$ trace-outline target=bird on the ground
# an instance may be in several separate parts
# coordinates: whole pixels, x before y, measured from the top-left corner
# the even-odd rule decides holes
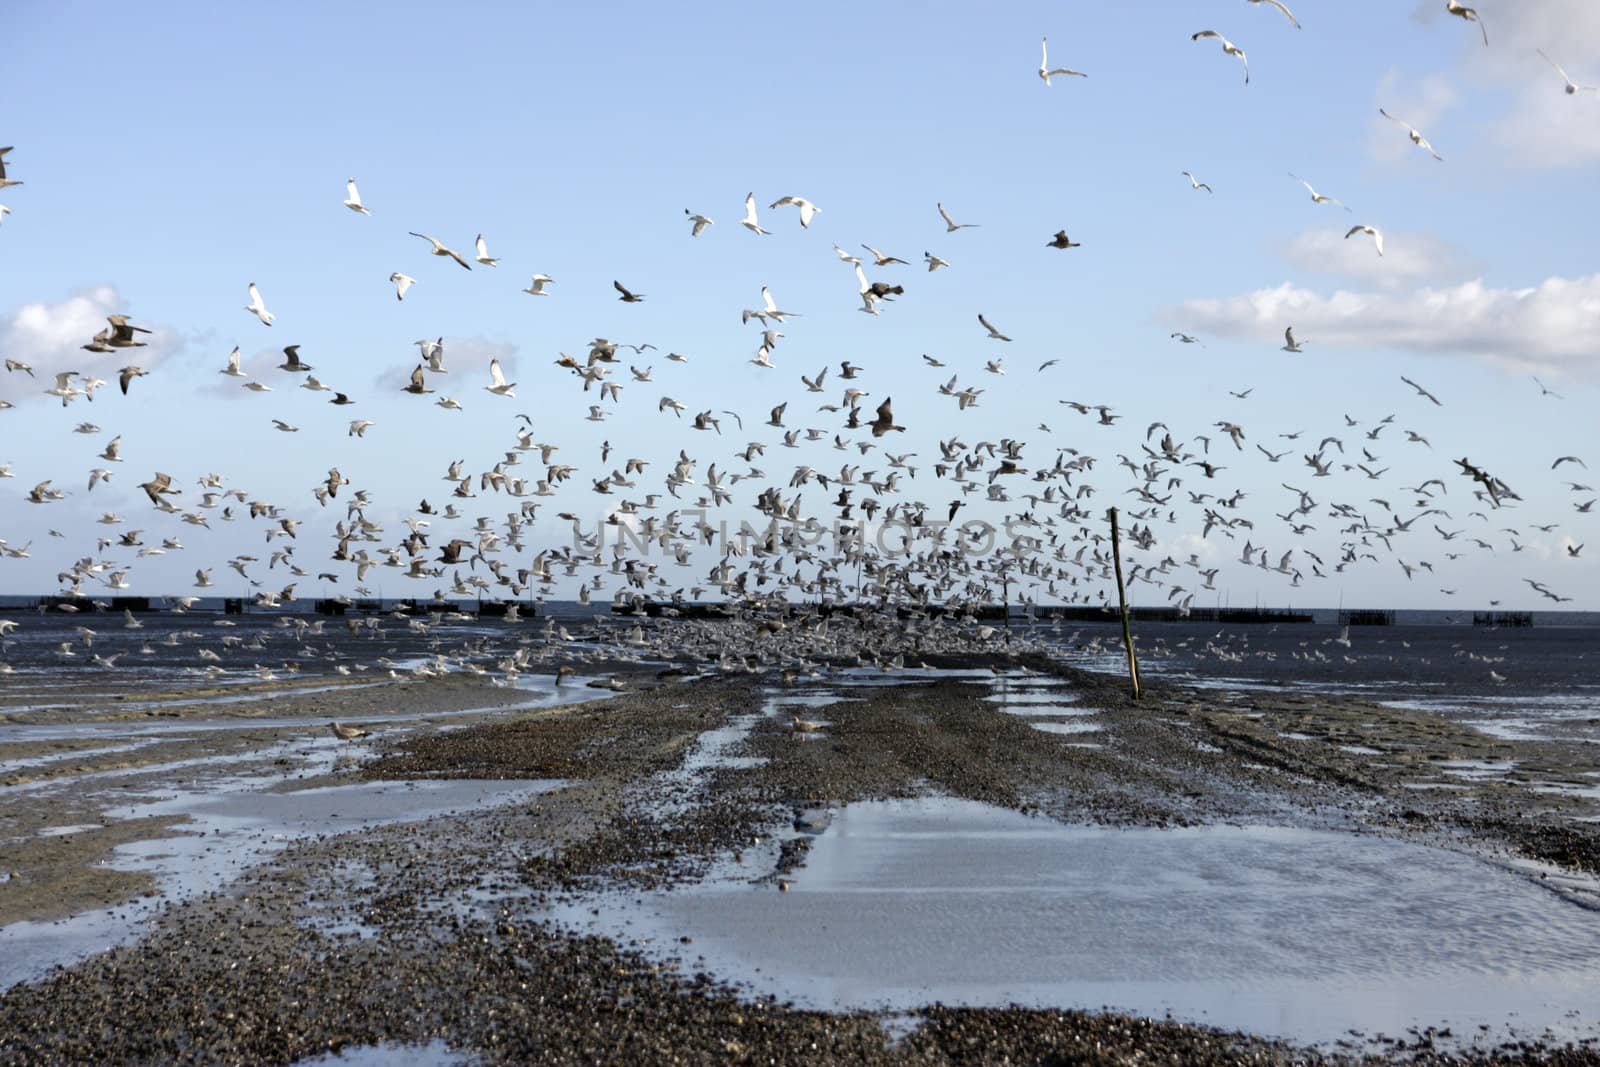
[[[343,725],[333,720],[330,724],[330,730],[336,738],[346,741],[352,741],[369,736],[369,731],[362,728]]]
[[[391,273],[388,280],[396,285],[396,294],[397,300],[402,300],[410,287],[415,284],[416,279],[398,271]]]
[[[362,203],[354,177],[347,180],[347,197],[342,204],[354,212],[370,216],[370,212]]]
[[[407,231],[411,235],[429,241],[432,246],[432,254],[441,257],[447,257],[452,259],[465,269],[471,270],[470,264],[457,252],[449,248],[433,237],[413,231]]]
[[[1047,87],[1051,85],[1051,77],[1056,76],[1070,76],[1087,77],[1085,73],[1067,68],[1057,68],[1051,69],[1048,64],[1048,51],[1047,38],[1041,38],[1041,61],[1038,74]]]
[[[1244,65],[1244,82],[1247,86],[1249,82],[1248,60],[1244,51],[1216,31],[1208,29],[1192,34],[1191,41],[1197,41],[1208,38],[1213,38],[1219,40],[1224,53],[1238,57]]]
[[[1425,150],[1437,160],[1442,161],[1442,157],[1436,151],[1426,138],[1415,128],[1405,121],[1390,114],[1384,109],[1380,107],[1380,115],[1405,128],[1411,141],[1419,147]]]
[[[1366,233],[1372,237],[1378,255],[1383,257],[1383,235],[1377,228],[1364,224],[1351,227],[1344,236],[1346,240],[1358,233]]]

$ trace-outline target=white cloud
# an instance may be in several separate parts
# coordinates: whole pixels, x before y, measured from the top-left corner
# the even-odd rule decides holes
[[[1521,372],[1593,376],[1600,372],[1600,274],[1572,279],[1553,277],[1526,289],[1489,288],[1479,279],[1452,286],[1379,293],[1339,290],[1327,295],[1288,283],[1230,298],[1191,300],[1163,312],[1163,321],[1185,331],[1238,339],[1277,341],[1286,326],[1294,326],[1297,338],[1310,348],[1351,347],[1476,356]]]
[[[107,315],[128,312],[125,300],[113,286],[99,286],[78,291],[60,303],[31,302],[0,318],[0,356],[31,365],[36,375],[30,381],[24,372],[13,372],[0,381],[0,392],[14,403],[45,399],[43,392],[56,372],[75,371],[113,381],[118,368],[133,363],[149,371],[182,349],[183,342],[176,333],[155,323],[134,321],[153,332],[138,335],[146,346],[109,353],[92,353],[81,350],[101,330],[107,328]]]
[[[1371,237],[1362,233],[1346,239],[1348,225],[1340,229],[1305,230],[1282,247],[1281,252],[1287,262],[1303,271],[1357,279],[1390,288],[1430,282],[1465,280],[1482,269],[1473,263],[1466,252],[1440,239],[1427,234],[1384,231],[1385,249],[1383,257],[1377,254]]]

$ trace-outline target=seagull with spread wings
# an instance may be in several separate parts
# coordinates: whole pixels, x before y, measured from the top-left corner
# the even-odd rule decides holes
[[[1289,176],[1298,182],[1306,189],[1315,204],[1331,203],[1340,206],[1349,213],[1350,208],[1337,199],[1321,194],[1306,181],[1291,172]]]
[[[1248,0],[1249,3],[1258,5],[1265,4],[1275,8],[1283,14],[1296,29],[1302,29],[1301,25],[1291,11],[1279,0]]]
[[[1192,34],[1191,41],[1197,41],[1208,38],[1214,38],[1220,42],[1224,53],[1238,57],[1244,65],[1244,84],[1249,85],[1248,59],[1245,52],[1222,35],[1216,31],[1208,29]]]
[[[1581,85],[1573,81],[1563,68],[1540,49],[1536,49],[1537,53],[1558,72],[1566,83],[1564,91],[1568,95],[1574,95],[1580,92],[1596,92],[1600,87]]]
[[[1384,255],[1383,246],[1383,235],[1377,228],[1364,224],[1351,227],[1344,236],[1346,240],[1358,233],[1364,233],[1369,235],[1373,238],[1377,253],[1380,257]]]
[[[1428,399],[1437,406],[1442,406],[1442,403],[1430,392],[1415,382],[1405,376],[1401,376],[1401,380],[1416,390],[1419,395]]]
[[[412,236],[416,236],[430,242],[432,246],[432,255],[451,258],[465,269],[471,270],[470,264],[457,252],[449,248],[433,237],[413,231],[408,231]]]
[[[1442,161],[1442,157],[1436,151],[1426,138],[1414,127],[1403,120],[1392,115],[1380,107],[1380,115],[1406,128],[1410,140],[1419,147],[1425,150],[1437,160]]]
[[[1051,77],[1056,76],[1069,76],[1088,77],[1085,73],[1067,68],[1049,68],[1047,38],[1041,38],[1041,62],[1038,73],[1040,78],[1044,81],[1047,87],[1051,85]]]

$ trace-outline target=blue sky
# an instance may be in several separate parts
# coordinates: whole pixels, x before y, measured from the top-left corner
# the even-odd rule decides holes
[[[186,488],[208,470],[308,520],[300,555],[319,561],[332,518],[308,494],[330,465],[372,490],[390,532],[458,457],[478,472],[513,444],[519,411],[580,470],[563,494],[543,503],[534,542],[565,543],[564,509],[597,521],[613,501],[590,492],[600,439],[656,463],[633,496],[656,490],[678,448],[729,471],[773,404],[789,400],[789,424],[839,428],[798,379],[845,358],[866,367],[867,411],[888,394],[908,432],[893,445],[932,462],[937,437],[1026,439],[1029,465],[1048,466],[1061,446],[1097,456],[1093,506],[1137,507],[1116,454],[1137,456],[1145,425],[1161,419],[1183,440],[1231,419],[1285,460],[1225,449],[1229,470],[1203,488],[1247,489],[1254,545],[1339,555],[1336,521],[1301,539],[1274,517],[1295,503],[1281,482],[1312,488],[1302,446],[1333,432],[1354,441],[1391,412],[1372,486],[1358,470],[1315,481],[1319,502],[1392,500],[1431,476],[1450,485],[1448,529],[1479,529],[1496,548],[1449,561],[1436,534],[1406,534],[1392,556],[1435,563],[1438,580],[1407,581],[1391,555],[1294,589],[1283,576],[1234,565],[1238,543],[1199,538],[1198,507],[1157,523],[1157,557],[1201,552],[1235,602],[1534,603],[1527,577],[1593,608],[1600,602],[1599,546],[1571,559],[1598,521],[1561,482],[1590,480],[1561,454],[1600,461],[1593,425],[1600,299],[1588,206],[1600,157],[1600,93],[1565,94],[1541,47],[1581,82],[1600,83],[1600,13],[1578,0],[1480,2],[1492,47],[1437,3],[1300,1],[1298,31],[1266,4],[1185,0],[1134,5],[814,5],[805,14],[722,5],[425,5],[239,12],[205,5],[18,4],[7,19],[13,56],[0,143],[14,145],[0,231],[0,347],[44,371],[117,369],[125,360],[77,351],[112,310],[157,330],[131,394],[62,407],[15,371],[0,378],[0,464],[10,463],[0,536],[32,557],[0,559],[0,591],[41,592],[102,533],[143,525],[149,542],[178,528],[133,487],[159,468]],[[551,361],[596,336],[655,344],[653,384],[629,382],[606,423],[583,421],[591,397]],[[260,526],[184,529],[186,550],[129,563],[134,593],[184,592],[194,568],[262,547]],[[831,242],[861,255],[866,242],[912,262],[868,275],[907,286],[906,296],[867,317]],[[398,393],[422,337],[445,336],[452,375],[429,383],[463,402],[459,413]],[[738,321],[765,285],[792,311],[770,371],[751,366],[758,329]],[[1450,460],[1466,454],[1526,498],[1481,523]],[[883,463],[822,449],[771,449],[737,499],[788,480],[796,464]],[[261,362],[289,343],[356,406],[336,409]],[[661,395],[745,418],[719,441],[656,409]],[[480,231],[502,265],[462,272],[408,232],[432,233],[468,256]],[[110,486],[82,487],[106,438],[121,432],[125,457]],[[251,395],[216,373],[235,344],[273,394]],[[1379,105],[1417,125],[1446,160],[1437,163],[1376,114]],[[934,389],[952,374],[987,392],[962,414]],[[1036,75],[1042,34],[1055,64],[1088,72],[1046,87]],[[771,201],[802,194],[823,208],[808,231]],[[1109,403],[1124,420],[1106,429],[1055,402]],[[1215,42],[1189,39],[1211,27],[1248,51],[1251,82]],[[484,393],[491,354],[518,384],[516,401]],[[940,505],[954,494],[923,470],[903,495]],[[241,309],[253,280],[278,319],[269,330]],[[47,476],[72,495],[42,507],[20,502]],[[1384,230],[1385,256],[1342,232],[1358,221]],[[751,189],[770,237],[737,226]],[[516,502],[481,496],[464,513],[502,516]],[[1313,205],[1290,171],[1351,206]],[[520,294],[535,271],[555,277],[548,299]],[[934,203],[981,227],[946,234]],[[353,175],[373,216],[340,206]],[[1043,246],[1063,226],[1084,247],[1061,253]],[[402,303],[386,279],[395,270],[418,279]],[[612,278],[648,295],[636,306],[616,301]],[[1398,380],[1415,378],[1446,402],[1436,409]],[[717,220],[691,240],[685,207]],[[360,442],[345,433],[357,415],[377,423]],[[979,311],[1016,340],[985,338]],[[1278,351],[1291,324],[1307,351]],[[924,250],[953,264],[928,275]],[[1565,399],[1540,396],[1534,373]],[[1402,445],[1405,427],[1433,443]],[[1216,191],[1191,190],[1186,168]]]

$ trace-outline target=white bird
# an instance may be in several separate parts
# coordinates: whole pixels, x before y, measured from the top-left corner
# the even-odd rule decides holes
[[[344,206],[356,212],[370,216],[370,211],[362,204],[354,177],[347,180],[347,198],[343,202]]]
[[[1292,326],[1286,328],[1285,333],[1286,344],[1280,348],[1281,350],[1293,353],[1299,353],[1303,351],[1302,343],[1298,341],[1293,337]]]
[[[475,263],[491,266],[497,266],[500,260],[489,256],[485,239],[481,232],[476,236],[475,243],[476,252]]]
[[[248,289],[251,301],[244,309],[256,315],[263,325],[270,326],[275,316],[266,309],[255,282],[249,282]]]
[[[241,356],[240,349],[237,345],[229,355],[227,367],[218,372],[226,375],[236,377],[248,377],[247,373],[242,371],[240,364]]]
[[[465,269],[471,270],[471,267],[460,254],[444,245],[434,237],[412,231],[408,231],[412,236],[416,236],[430,242],[432,246],[432,255],[451,258]]]
[[[928,271],[932,272],[941,268],[945,268],[950,266],[949,262],[928,252],[923,253],[928,266]]]
[[[415,284],[416,279],[398,271],[392,273],[389,277],[390,282],[395,283],[397,300],[403,300],[405,294],[411,285]]]
[[[769,207],[775,209],[781,206],[793,205],[798,208],[800,222],[803,228],[808,228],[811,221],[820,210],[815,204],[802,197],[786,195],[773,202]]]
[[[1412,142],[1425,150],[1437,160],[1442,161],[1442,158],[1422,134],[1408,123],[1388,113],[1380,107],[1380,115],[1406,128]]]
[[[347,436],[364,437],[365,430],[375,424],[372,420],[358,419],[350,422]]]
[[[1486,27],[1475,9],[1463,5],[1457,0],[1446,0],[1447,12],[1462,18],[1466,21],[1474,21],[1479,24],[1484,46],[1488,46]]]
[[[1210,186],[1206,182],[1201,182],[1190,172],[1185,170],[1180,172],[1181,174],[1189,179],[1193,190],[1205,189],[1209,193],[1214,192]]]
[[[1041,37],[1041,62],[1038,73],[1040,77],[1048,88],[1051,84],[1050,78],[1057,75],[1087,77],[1085,73],[1065,68],[1050,69],[1048,65],[1048,56],[1047,37]]]
[[[309,391],[332,391],[330,387],[326,385],[313,375],[308,374],[306,379],[300,387]]]
[[[1383,236],[1379,230],[1369,225],[1355,225],[1345,235],[1346,240],[1357,233],[1365,233],[1372,236],[1378,255],[1383,257]]]
[[[1546,60],[1562,77],[1566,83],[1565,88],[1566,94],[1571,95],[1585,91],[1597,91],[1597,87],[1580,85],[1574,82],[1567,74],[1564,69],[1541,50],[1536,50],[1540,56]]]
[[[447,396],[442,396],[436,401],[436,405],[447,410],[463,410],[461,404],[457,401]]]
[[[275,428],[281,432],[298,432],[298,427],[293,426],[279,419],[273,418],[272,422]]]
[[[1262,4],[1264,3],[1277,9],[1287,18],[1296,29],[1300,29],[1301,25],[1289,9],[1279,0],[1248,0],[1249,3],[1256,4]]]
[[[3,204],[0,204],[0,222],[2,222],[5,216],[13,213],[12,209]]]
[[[685,208],[684,214],[691,219],[692,224],[691,237],[696,237],[700,235],[706,227],[714,225],[714,220]]]
[[[1008,342],[1012,340],[1010,337],[1003,334],[987,321],[983,314],[979,313],[977,317],[979,322],[988,332],[988,336],[994,339]]]
[[[1220,41],[1224,53],[1240,58],[1244,66],[1244,82],[1247,86],[1249,82],[1248,60],[1245,52],[1219,33],[1213,30],[1203,30],[1191,35],[1191,41],[1198,41],[1205,38],[1214,38]]]
[[[265,392],[272,391],[271,387],[262,383],[254,381],[241,383],[243,387],[249,390],[257,392]]]
[[[532,276],[530,286],[521,291],[534,296],[547,296],[550,294],[545,291],[545,286],[554,282],[550,276],[540,273]]]
[[[1337,199],[1320,194],[1307,182],[1290,172],[1289,176],[1298,182],[1306,189],[1314,203],[1320,204],[1325,203],[1332,203],[1344,208],[1348,212],[1350,208]]]
[[[760,227],[757,217],[757,210],[753,192],[747,194],[745,202],[745,216],[740,220],[740,224],[755,234],[766,235],[770,232]]]
[[[955,232],[963,228],[973,228],[978,227],[982,224],[956,223],[949,214],[943,207],[941,202],[936,202],[936,207],[941,217],[946,224],[946,232]]]
[[[498,359],[491,359],[489,366],[492,381],[491,385],[484,387],[488,391],[499,396],[511,398],[515,397],[513,390],[516,383],[508,383],[504,376]]]

